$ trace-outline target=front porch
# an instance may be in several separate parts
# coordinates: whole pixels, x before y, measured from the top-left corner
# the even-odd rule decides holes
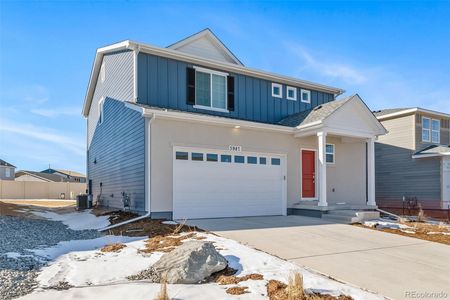
[[[289,205],[288,214],[295,214],[316,217],[320,217],[337,212],[342,215],[349,216],[358,212],[363,213],[376,210],[375,193],[375,140],[377,135],[384,134],[385,130],[358,96],[356,95],[346,99],[320,106],[314,109],[307,114],[297,117],[296,138],[312,141],[316,146],[312,149],[301,149],[301,199]]]

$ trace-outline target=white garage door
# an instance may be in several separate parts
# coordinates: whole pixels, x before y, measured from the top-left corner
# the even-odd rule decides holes
[[[283,168],[285,159],[280,156],[247,153],[241,152],[237,153],[223,152],[195,149],[175,149],[174,154],[173,173],[173,219],[215,218],[220,217],[254,216],[273,215],[282,215],[286,213],[285,202],[283,195],[284,183]]]

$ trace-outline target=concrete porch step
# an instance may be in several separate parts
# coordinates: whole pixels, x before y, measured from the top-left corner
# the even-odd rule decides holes
[[[380,213],[378,211],[370,210],[366,211],[350,210],[331,210],[326,214],[322,214],[322,219],[331,221],[335,222],[351,224],[352,223],[362,222],[366,220],[375,219],[380,217]]]

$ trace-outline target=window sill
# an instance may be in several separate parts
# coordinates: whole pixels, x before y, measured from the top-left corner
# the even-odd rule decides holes
[[[211,107],[199,105],[195,105],[192,107],[196,109],[207,110],[219,112],[229,113],[229,110],[225,109]]]
[[[301,100],[302,103],[305,103],[310,104],[312,102],[310,101]]]

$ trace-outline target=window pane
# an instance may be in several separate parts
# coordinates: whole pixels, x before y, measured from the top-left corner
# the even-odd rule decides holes
[[[210,74],[196,71],[196,75],[195,78],[196,84],[195,82],[196,103],[197,105],[210,106],[211,106],[210,91]]]
[[[195,161],[203,161],[203,153],[192,153],[191,156],[192,156],[192,160]]]
[[[264,165],[268,162],[267,161],[266,157],[260,157],[259,160],[260,162],[259,163]]]
[[[432,130],[440,130],[440,121],[438,120],[432,120]]]
[[[244,156],[234,156],[234,162],[237,163],[244,163],[245,161],[245,160]]]
[[[257,157],[249,156],[247,158],[247,163],[250,164],[257,164]]]
[[[439,131],[432,131],[432,142],[435,143],[439,143],[440,141],[440,135]]]
[[[223,76],[212,74],[212,106],[216,108],[220,108],[225,109],[226,107],[226,102],[225,79],[227,79]]]
[[[278,158],[272,158],[271,160],[271,164],[274,165],[280,165],[280,159]]]
[[[334,145],[331,144],[327,144],[326,147],[326,153],[329,153],[333,154],[334,152]]]
[[[430,133],[429,129],[422,129],[422,140],[425,141],[429,141],[430,139]]]
[[[231,163],[231,155],[221,155],[221,162],[227,162]]]
[[[326,154],[326,162],[329,163],[334,163],[334,155],[332,154]]]
[[[422,127],[428,129],[430,128],[430,120],[427,118],[423,118],[422,120],[423,124],[422,122]]]
[[[218,155],[216,154],[207,154],[207,161],[217,162],[218,160]]]
[[[290,98],[294,98],[294,91],[290,89],[288,91],[288,97]]]
[[[309,100],[309,94],[305,92],[303,92],[302,95],[302,100],[307,101]]]
[[[278,86],[274,86],[273,89],[273,94],[278,95],[280,95],[280,88]]]
[[[181,152],[177,151],[176,154],[176,159],[179,160],[188,160],[188,152]]]

